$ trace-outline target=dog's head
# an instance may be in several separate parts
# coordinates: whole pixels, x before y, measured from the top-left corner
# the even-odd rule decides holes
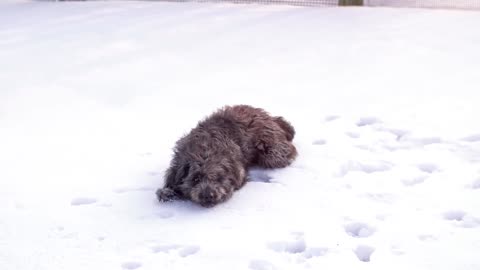
[[[238,166],[233,162],[226,159],[215,162],[210,162],[202,164],[195,163],[185,164],[182,168],[182,172],[183,176],[181,180],[181,189],[185,196],[194,202],[199,204],[204,207],[212,207],[229,199],[233,194],[234,190],[239,187],[239,183],[243,183],[245,175],[244,170],[242,166]]]

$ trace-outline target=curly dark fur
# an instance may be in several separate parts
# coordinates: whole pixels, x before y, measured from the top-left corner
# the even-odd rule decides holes
[[[200,122],[192,131],[178,141],[174,149],[174,157],[165,175],[165,183],[163,188],[156,190],[157,197],[162,202],[177,199],[187,199],[206,207],[210,207],[225,201],[231,197],[234,191],[242,187],[247,180],[247,169],[252,166],[258,166],[266,168],[282,168],[288,166],[295,158],[297,154],[296,148],[292,143],[295,133],[294,127],[281,117],[272,117],[262,109],[244,105],[226,106]]]

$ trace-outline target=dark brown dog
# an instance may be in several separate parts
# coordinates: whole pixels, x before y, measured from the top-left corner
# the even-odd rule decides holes
[[[199,123],[192,131],[178,141],[174,149],[174,157],[166,173],[164,187],[157,190],[156,194],[161,202],[170,201],[176,199],[188,199],[205,207],[211,207],[230,198],[234,191],[242,187],[247,180],[247,169],[252,166],[258,166],[266,168],[280,168],[288,166],[295,158],[297,154],[296,149],[292,143],[295,133],[294,128],[281,117],[273,117],[263,110],[245,105],[226,106]]]

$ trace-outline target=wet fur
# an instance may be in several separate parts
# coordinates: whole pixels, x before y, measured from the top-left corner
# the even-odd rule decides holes
[[[190,200],[206,207],[210,207],[227,200],[232,196],[234,191],[242,187],[247,180],[247,171],[250,166],[257,166],[267,168],[280,168],[288,166],[295,158],[297,154],[296,148],[292,143],[295,133],[294,127],[281,117],[272,117],[262,109],[245,105],[225,106],[202,121],[188,134],[178,141],[174,149],[174,155],[170,165],[165,174],[165,183],[163,188],[157,190],[157,197],[162,202],[178,199]]]

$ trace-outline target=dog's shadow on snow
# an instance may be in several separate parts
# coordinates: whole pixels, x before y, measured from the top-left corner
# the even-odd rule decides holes
[[[247,183],[248,185],[248,182],[259,183],[264,184],[262,183],[271,184],[278,184],[283,185],[285,184],[280,181],[278,181],[274,175],[277,170],[285,170],[283,169],[266,169],[258,167],[254,167],[254,168],[249,169]]]
[[[164,202],[160,203],[156,199],[156,206],[153,214],[161,219],[166,219],[171,218],[178,215],[189,215],[204,214],[213,211],[216,207],[209,208],[205,208],[190,201],[186,200],[177,200],[169,202]]]
[[[253,168],[249,170],[248,175],[248,182],[256,182],[269,183],[273,183],[273,177],[269,175],[268,171],[264,169],[258,168]]]

